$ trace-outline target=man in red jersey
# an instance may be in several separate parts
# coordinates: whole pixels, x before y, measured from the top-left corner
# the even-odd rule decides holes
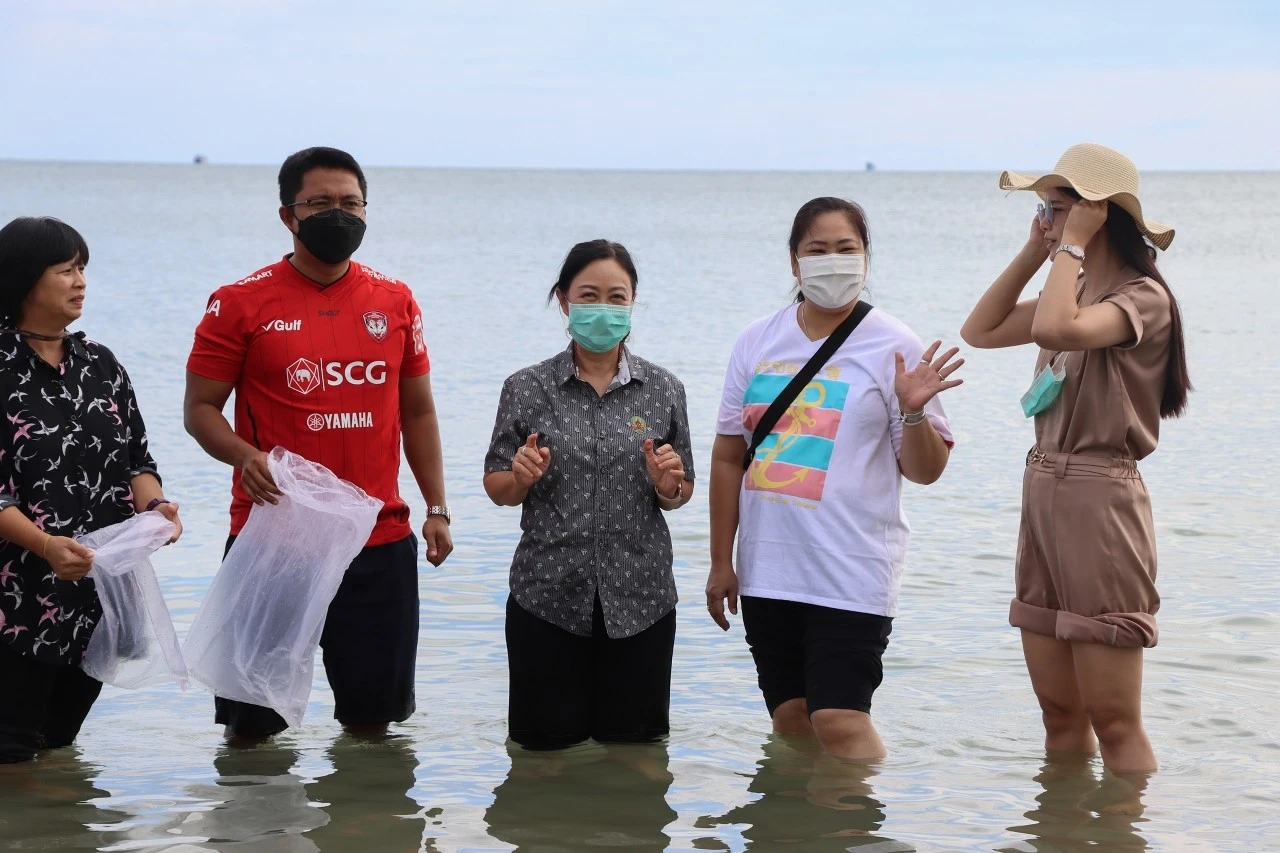
[[[328,612],[321,641],[325,670],[336,699],[335,718],[350,732],[377,735],[414,713],[414,677],[418,631],[417,542],[397,486],[402,436],[404,453],[428,507],[423,533],[429,562],[438,567],[452,550],[438,423],[431,390],[421,313],[408,286],[351,260],[365,233],[367,182],[359,165],[347,152],[317,146],[290,155],[279,172],[280,219],[293,235],[293,252],[282,260],[212,293],[188,360],[184,419],[187,430],[213,458],[233,466],[230,545],[247,520],[251,505],[277,501],[280,493],[267,468],[268,453],[277,445],[323,465],[385,503],[369,541],[348,569]],[[272,709],[216,697],[216,719],[232,742],[249,742],[281,732],[288,724]],[[235,391],[234,429],[222,413],[231,391]]]

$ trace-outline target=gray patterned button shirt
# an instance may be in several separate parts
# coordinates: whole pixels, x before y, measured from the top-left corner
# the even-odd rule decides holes
[[[522,535],[511,566],[510,585],[514,600],[529,612],[573,634],[591,636],[594,599],[599,596],[609,638],[625,638],[639,633],[670,612],[677,602],[669,531],[646,471],[643,448],[645,439],[671,444],[683,460],[687,480],[694,476],[684,385],[671,373],[624,351],[618,376],[603,397],[576,375],[571,349],[510,376],[504,384],[484,473],[510,471],[516,451],[534,432],[551,452],[550,468],[524,501],[521,520]]]

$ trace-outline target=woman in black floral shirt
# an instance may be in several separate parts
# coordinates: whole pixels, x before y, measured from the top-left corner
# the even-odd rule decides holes
[[[102,611],[89,571],[93,554],[73,538],[122,521],[142,511],[158,511],[180,526],[176,504],[164,500],[155,465],[148,451],[145,429],[127,373],[107,348],[65,328],[82,316],[88,247],[74,228],[52,218],[19,218],[0,229],[0,399],[5,417],[0,423],[0,763],[30,760],[41,749],[70,745],[103,686],[78,668]]]

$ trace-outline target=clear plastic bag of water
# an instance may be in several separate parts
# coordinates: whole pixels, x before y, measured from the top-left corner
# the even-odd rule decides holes
[[[269,456],[269,471],[282,494],[277,504],[254,505],[246,523],[229,550],[194,621],[183,649],[192,678],[221,697],[273,708],[293,727],[301,723],[312,684],[315,654],[328,608],[348,566],[367,542],[383,503],[320,465],[278,447]]]
[[[104,612],[90,639],[81,667],[87,674],[107,684],[132,689],[166,681],[175,681],[186,688],[188,676],[172,621],[149,557],[177,533],[177,526],[158,512],[147,512],[79,537],[77,541],[95,552],[88,577],[93,579]]]

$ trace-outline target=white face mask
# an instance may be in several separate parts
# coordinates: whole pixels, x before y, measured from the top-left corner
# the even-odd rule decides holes
[[[812,301],[816,306],[827,309],[837,309],[850,305],[858,299],[864,287],[866,268],[866,258],[864,254],[836,254],[805,256],[796,259],[800,276],[800,289],[806,300]]]

